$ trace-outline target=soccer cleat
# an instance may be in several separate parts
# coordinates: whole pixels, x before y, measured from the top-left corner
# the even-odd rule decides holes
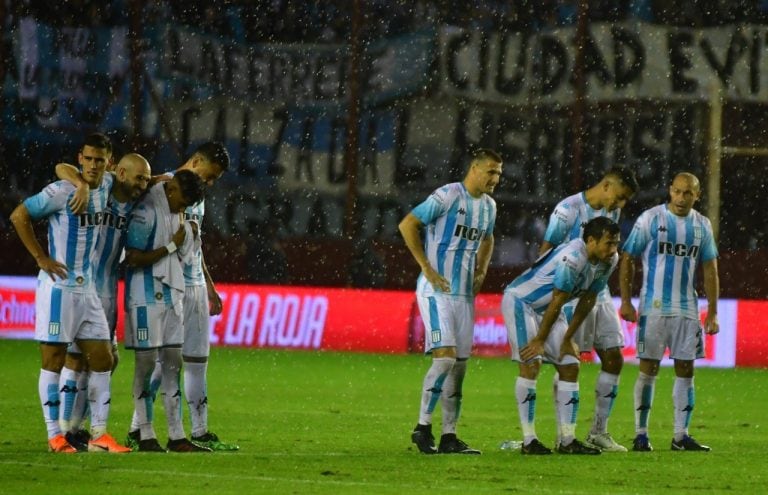
[[[601,454],[601,450],[598,448],[594,448],[587,445],[574,438],[570,443],[566,445],[560,444],[557,449],[557,452],[561,454],[589,455],[597,455]]]
[[[150,439],[139,440],[137,447],[138,452],[161,452],[165,453],[168,451],[160,445],[156,438],[148,438]]]
[[[552,454],[552,450],[544,445],[535,437],[531,442],[522,446],[521,450],[521,454],[526,455],[548,455]]]
[[[67,440],[63,434],[59,433],[59,434],[48,440],[48,448],[49,452],[60,453],[77,453],[77,449],[70,444]]]
[[[676,441],[673,439],[671,443],[671,450],[680,451],[709,451],[712,449],[708,446],[700,444],[694,439],[688,435],[685,435],[680,441]]]
[[[633,446],[632,450],[638,452],[649,452],[653,450],[652,446],[647,435],[648,434],[637,434],[633,442]]]
[[[88,452],[97,452],[120,453],[127,453],[133,450],[130,448],[119,445],[113,437],[107,433],[105,433],[95,439],[93,439],[88,442]]]
[[[411,435],[411,440],[416,445],[420,452],[427,454],[434,454],[438,452],[434,442],[434,437],[431,430],[431,425],[425,425],[417,424]]]
[[[603,452],[627,452],[627,448],[617,443],[607,431],[606,433],[592,434],[588,435],[585,442],[588,446],[599,449]]]
[[[442,434],[438,449],[438,453],[449,454],[455,453],[464,454],[472,454],[477,455],[481,454],[481,451],[471,448],[463,441],[457,438],[455,434]]]
[[[192,435],[191,439],[194,443],[208,448],[214,451],[235,451],[239,450],[239,446],[235,444],[229,444],[221,442],[216,434],[209,431],[203,435],[196,437]]]
[[[88,442],[90,439],[90,434],[85,430],[80,429],[75,431],[66,433],[65,437],[69,444],[75,448],[79,452],[86,452],[88,449]]]
[[[185,438],[175,440],[169,440],[167,444],[167,449],[172,452],[184,453],[205,452],[212,452],[212,449],[204,446],[198,445]]]
[[[140,437],[140,430],[135,430],[133,431],[129,431],[125,441],[125,445],[130,448],[134,450],[138,449],[139,445]]]

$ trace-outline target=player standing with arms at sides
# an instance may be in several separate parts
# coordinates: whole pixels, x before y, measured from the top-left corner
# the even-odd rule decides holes
[[[710,447],[700,444],[687,433],[694,405],[694,360],[704,356],[704,343],[698,309],[698,297],[694,285],[697,262],[701,261],[708,308],[703,330],[708,334],[716,334],[719,330],[717,311],[719,294],[718,253],[710,221],[692,207],[700,197],[700,183],[695,175],[686,172],[675,175],[669,190],[670,202],[646,210],[638,218],[625,244],[620,267],[621,315],[627,321],[638,322],[636,347],[641,366],[634,390],[636,436],[632,445],[634,451],[652,451],[648,435],[648,422],[654,394],[655,382],[665,350],[669,348],[676,376],[673,387],[674,421],[674,437],[671,443],[671,450],[709,451]],[[643,261],[643,281],[640,293],[639,316],[631,301],[635,261],[639,256]]]
[[[618,264],[619,226],[608,217],[596,217],[584,225],[582,236],[550,250],[506,287],[502,300],[502,311],[512,351],[512,359],[519,363],[519,375],[516,381],[515,392],[524,439],[521,453],[525,455],[547,455],[553,452],[538,440],[535,429],[536,384],[543,359],[555,365],[559,377],[556,402],[558,426],[560,436],[556,451],[565,454],[600,454],[601,450],[584,444],[575,438],[576,421],[579,405],[579,350],[572,338],[594,306],[599,293],[606,287],[608,279]],[[566,303],[576,297],[578,302],[571,318],[567,320],[562,310]]]
[[[113,359],[113,371],[117,367],[118,357],[116,336],[117,314],[117,290],[118,268],[125,241],[129,214],[138,198],[145,192],[151,177],[150,164],[140,154],[130,153],[122,157],[114,170],[113,183],[104,216],[104,220],[99,229],[94,255],[94,279],[97,293],[106,316],[110,331]],[[81,451],[86,449],[90,434],[81,427],[87,408],[88,373],[83,372],[84,359],[78,345],[73,342],[68,351],[60,379],[66,384],[60,421],[62,430],[70,444]],[[77,189],[69,205],[78,214],[87,207],[90,187],[75,166],[60,162],[56,167],[57,176],[76,185]]]
[[[594,348],[600,359],[601,369],[595,387],[596,406],[591,429],[586,439],[586,443],[607,452],[627,452],[626,448],[616,442],[607,430],[608,421],[618,391],[619,377],[623,365],[622,349],[624,345],[623,334],[616,309],[607,286],[599,295],[594,307],[578,330],[574,338],[581,352],[587,352]],[[629,199],[637,192],[639,186],[633,172],[623,167],[617,166],[608,170],[597,184],[586,190],[568,197],[559,202],[552,213],[539,252],[540,256],[552,248],[582,236],[584,224],[595,217],[604,216],[618,223],[620,218],[621,210]],[[566,318],[570,320],[578,300],[573,300],[563,307]],[[555,374],[554,389],[555,403],[557,407],[557,374]]]
[[[184,263],[184,275],[186,288],[184,300],[184,342],[182,352],[184,364],[184,394],[190,410],[191,437],[194,442],[214,450],[234,451],[239,449],[238,445],[221,442],[216,434],[208,430],[207,368],[210,351],[210,341],[209,316],[222,313],[222,303],[206,266],[201,247],[197,247],[189,263]],[[184,164],[168,176],[183,170],[188,170],[194,173],[210,188],[229,168],[230,158],[225,146],[219,142],[206,142],[198,147]],[[204,200],[185,210],[185,218],[196,222],[201,229],[205,212],[205,204]],[[158,364],[151,378],[153,393],[159,387],[161,372]],[[128,438],[128,445],[136,443],[138,432],[134,416]]]
[[[490,196],[499,182],[502,171],[502,158],[492,150],[480,149],[474,153],[467,174],[462,182],[450,183],[436,190],[423,202],[414,208],[399,224],[399,229],[408,248],[422,270],[417,282],[416,296],[420,312],[425,325],[425,352],[432,354],[432,363],[423,381],[419,418],[410,438],[424,454],[444,453],[480,454],[479,450],[471,448],[456,436],[456,425],[460,414],[463,382],[473,343],[474,323],[474,299],[483,284],[494,245],[493,231],[496,217],[496,203]],[[431,429],[432,415],[439,399],[442,406],[442,435],[437,449]],[[423,244],[420,232],[425,227],[425,240]]]
[[[103,134],[93,134],[86,137],[78,156],[83,178],[87,181],[91,190],[86,211],[76,215],[68,205],[75,191],[75,186],[63,180],[49,185],[41,192],[27,199],[13,211],[11,220],[21,240],[40,268],[36,293],[36,322],[35,337],[40,344],[42,363],[38,383],[38,389],[48,436],[49,451],[72,454],[77,450],[67,441],[59,425],[60,409],[64,401],[64,387],[68,385],[61,381],[61,371],[64,365],[68,345],[75,341],[86,357],[90,382],[88,398],[91,415],[91,438],[88,443],[88,451],[122,453],[132,450],[118,444],[106,430],[110,404],[110,385],[113,362],[108,324],[95,289],[93,267],[95,246],[112,182],[112,177],[104,173],[112,152],[111,142]],[[48,219],[48,255],[35,237],[32,221]]]
[[[182,362],[184,281],[182,263],[182,258],[190,255],[199,240],[195,225],[181,220],[184,209],[202,200],[204,192],[203,181],[191,171],[181,171],[170,180],[155,184],[133,210],[129,220],[126,248],[126,347],[135,351],[135,365],[133,385],[134,410],[138,420],[140,435],[138,450],[148,452],[166,452],[158,443],[153,426],[153,399],[149,388],[150,378],[158,358],[161,364],[163,401],[168,423],[168,450],[176,452],[211,452],[208,448],[197,445],[186,438],[181,416],[181,397],[179,379]]]

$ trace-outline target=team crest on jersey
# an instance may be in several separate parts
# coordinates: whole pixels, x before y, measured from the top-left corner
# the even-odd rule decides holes
[[[52,336],[55,336],[60,334],[60,323],[58,322],[49,322],[48,334]]]
[[[157,292],[155,295],[155,299],[159,301],[163,299],[163,294],[161,292]]]
[[[81,276],[77,276],[75,280],[77,284],[82,285],[84,282],[84,278]]]

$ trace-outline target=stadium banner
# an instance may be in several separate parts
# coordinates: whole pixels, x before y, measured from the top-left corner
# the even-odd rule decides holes
[[[348,94],[348,79],[350,59],[348,45],[327,43],[247,43],[210,35],[175,25],[164,25],[159,43],[152,46],[159,46],[159,76],[196,99],[224,96],[247,99],[252,102],[279,102],[287,105],[317,103],[346,103]],[[426,31],[411,33],[364,45],[362,59],[363,89],[368,103],[379,103],[423,91],[429,83],[430,70],[434,56],[434,31]]]
[[[224,306],[222,314],[211,317],[211,345],[263,348],[389,353],[423,352],[424,329],[412,291],[395,291],[306,287],[216,284]],[[697,366],[728,367],[768,367],[768,341],[764,337],[768,327],[762,316],[768,311],[768,301],[723,299],[718,303],[720,333],[706,337],[705,357],[697,361]],[[34,339],[34,296],[37,280],[33,277],[0,276],[0,338]],[[501,294],[480,294],[476,300],[474,354],[480,356],[510,356],[507,335],[500,309]],[[624,356],[628,363],[637,363],[634,346],[636,325],[622,320],[625,342]],[[700,316],[703,322],[707,312],[706,300],[700,302]],[[118,339],[123,340],[122,318],[119,318]],[[668,365],[672,362],[666,357],[661,364]],[[597,359],[585,353],[584,359]],[[617,297],[613,303],[618,307],[619,301]]]
[[[768,97],[768,79],[765,72],[768,55],[766,48],[767,27],[763,25],[736,25],[724,27],[696,29],[631,22],[619,23],[593,23],[589,25],[584,45],[586,93],[587,100],[604,102],[630,99],[705,100],[713,84],[720,83],[729,99],[761,101]],[[450,95],[488,103],[514,105],[572,103],[575,98],[574,66],[576,57],[576,26],[530,32],[495,32],[446,26],[441,30],[439,43],[442,90]]]

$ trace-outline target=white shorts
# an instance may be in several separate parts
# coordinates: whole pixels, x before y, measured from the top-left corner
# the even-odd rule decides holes
[[[56,286],[51,279],[38,280],[35,301],[35,340],[44,343],[57,344],[69,344],[77,340],[109,340],[109,331],[104,313],[95,291],[89,292],[75,292]]]
[[[538,334],[542,316],[537,313],[527,304],[509,292],[505,292],[502,299],[501,308],[508,334],[508,338],[511,349],[511,356],[513,360],[521,362],[519,351],[523,347]],[[561,346],[568,324],[562,311],[554,323],[544,345],[544,354],[534,359],[542,359],[547,362],[559,365],[576,364],[580,361],[576,356],[566,355],[561,362],[560,357]]]
[[[425,329],[425,353],[431,353],[433,349],[448,347],[456,347],[457,358],[466,359],[470,357],[473,343],[474,327],[474,300],[470,298],[449,296],[438,294],[430,296],[424,296],[417,294],[416,298]]]
[[[209,327],[210,315],[209,304],[206,285],[198,285],[196,286],[188,286],[185,288],[184,303],[184,340],[182,350],[182,355],[192,357],[203,357],[207,358],[210,354],[210,338]]]
[[[181,346],[183,339],[183,327],[181,302],[177,309],[163,304],[157,304],[142,306],[132,306],[127,309],[126,314],[125,337],[125,347],[131,349],[142,349],[175,346]]]
[[[117,304],[116,297],[99,296],[99,298],[107,320],[113,345],[117,344],[116,330],[117,322]]]
[[[704,357],[704,344],[703,331],[698,320],[676,316],[643,315],[639,318],[636,336],[637,357],[643,359],[662,360],[666,348],[670,349],[670,358],[682,360],[692,360]]]
[[[575,334],[574,339],[582,352],[588,352],[593,349],[602,350],[624,347],[624,338],[617,310],[611,300],[601,302],[597,302]],[[576,304],[569,302],[563,309],[567,322],[571,321]]]

